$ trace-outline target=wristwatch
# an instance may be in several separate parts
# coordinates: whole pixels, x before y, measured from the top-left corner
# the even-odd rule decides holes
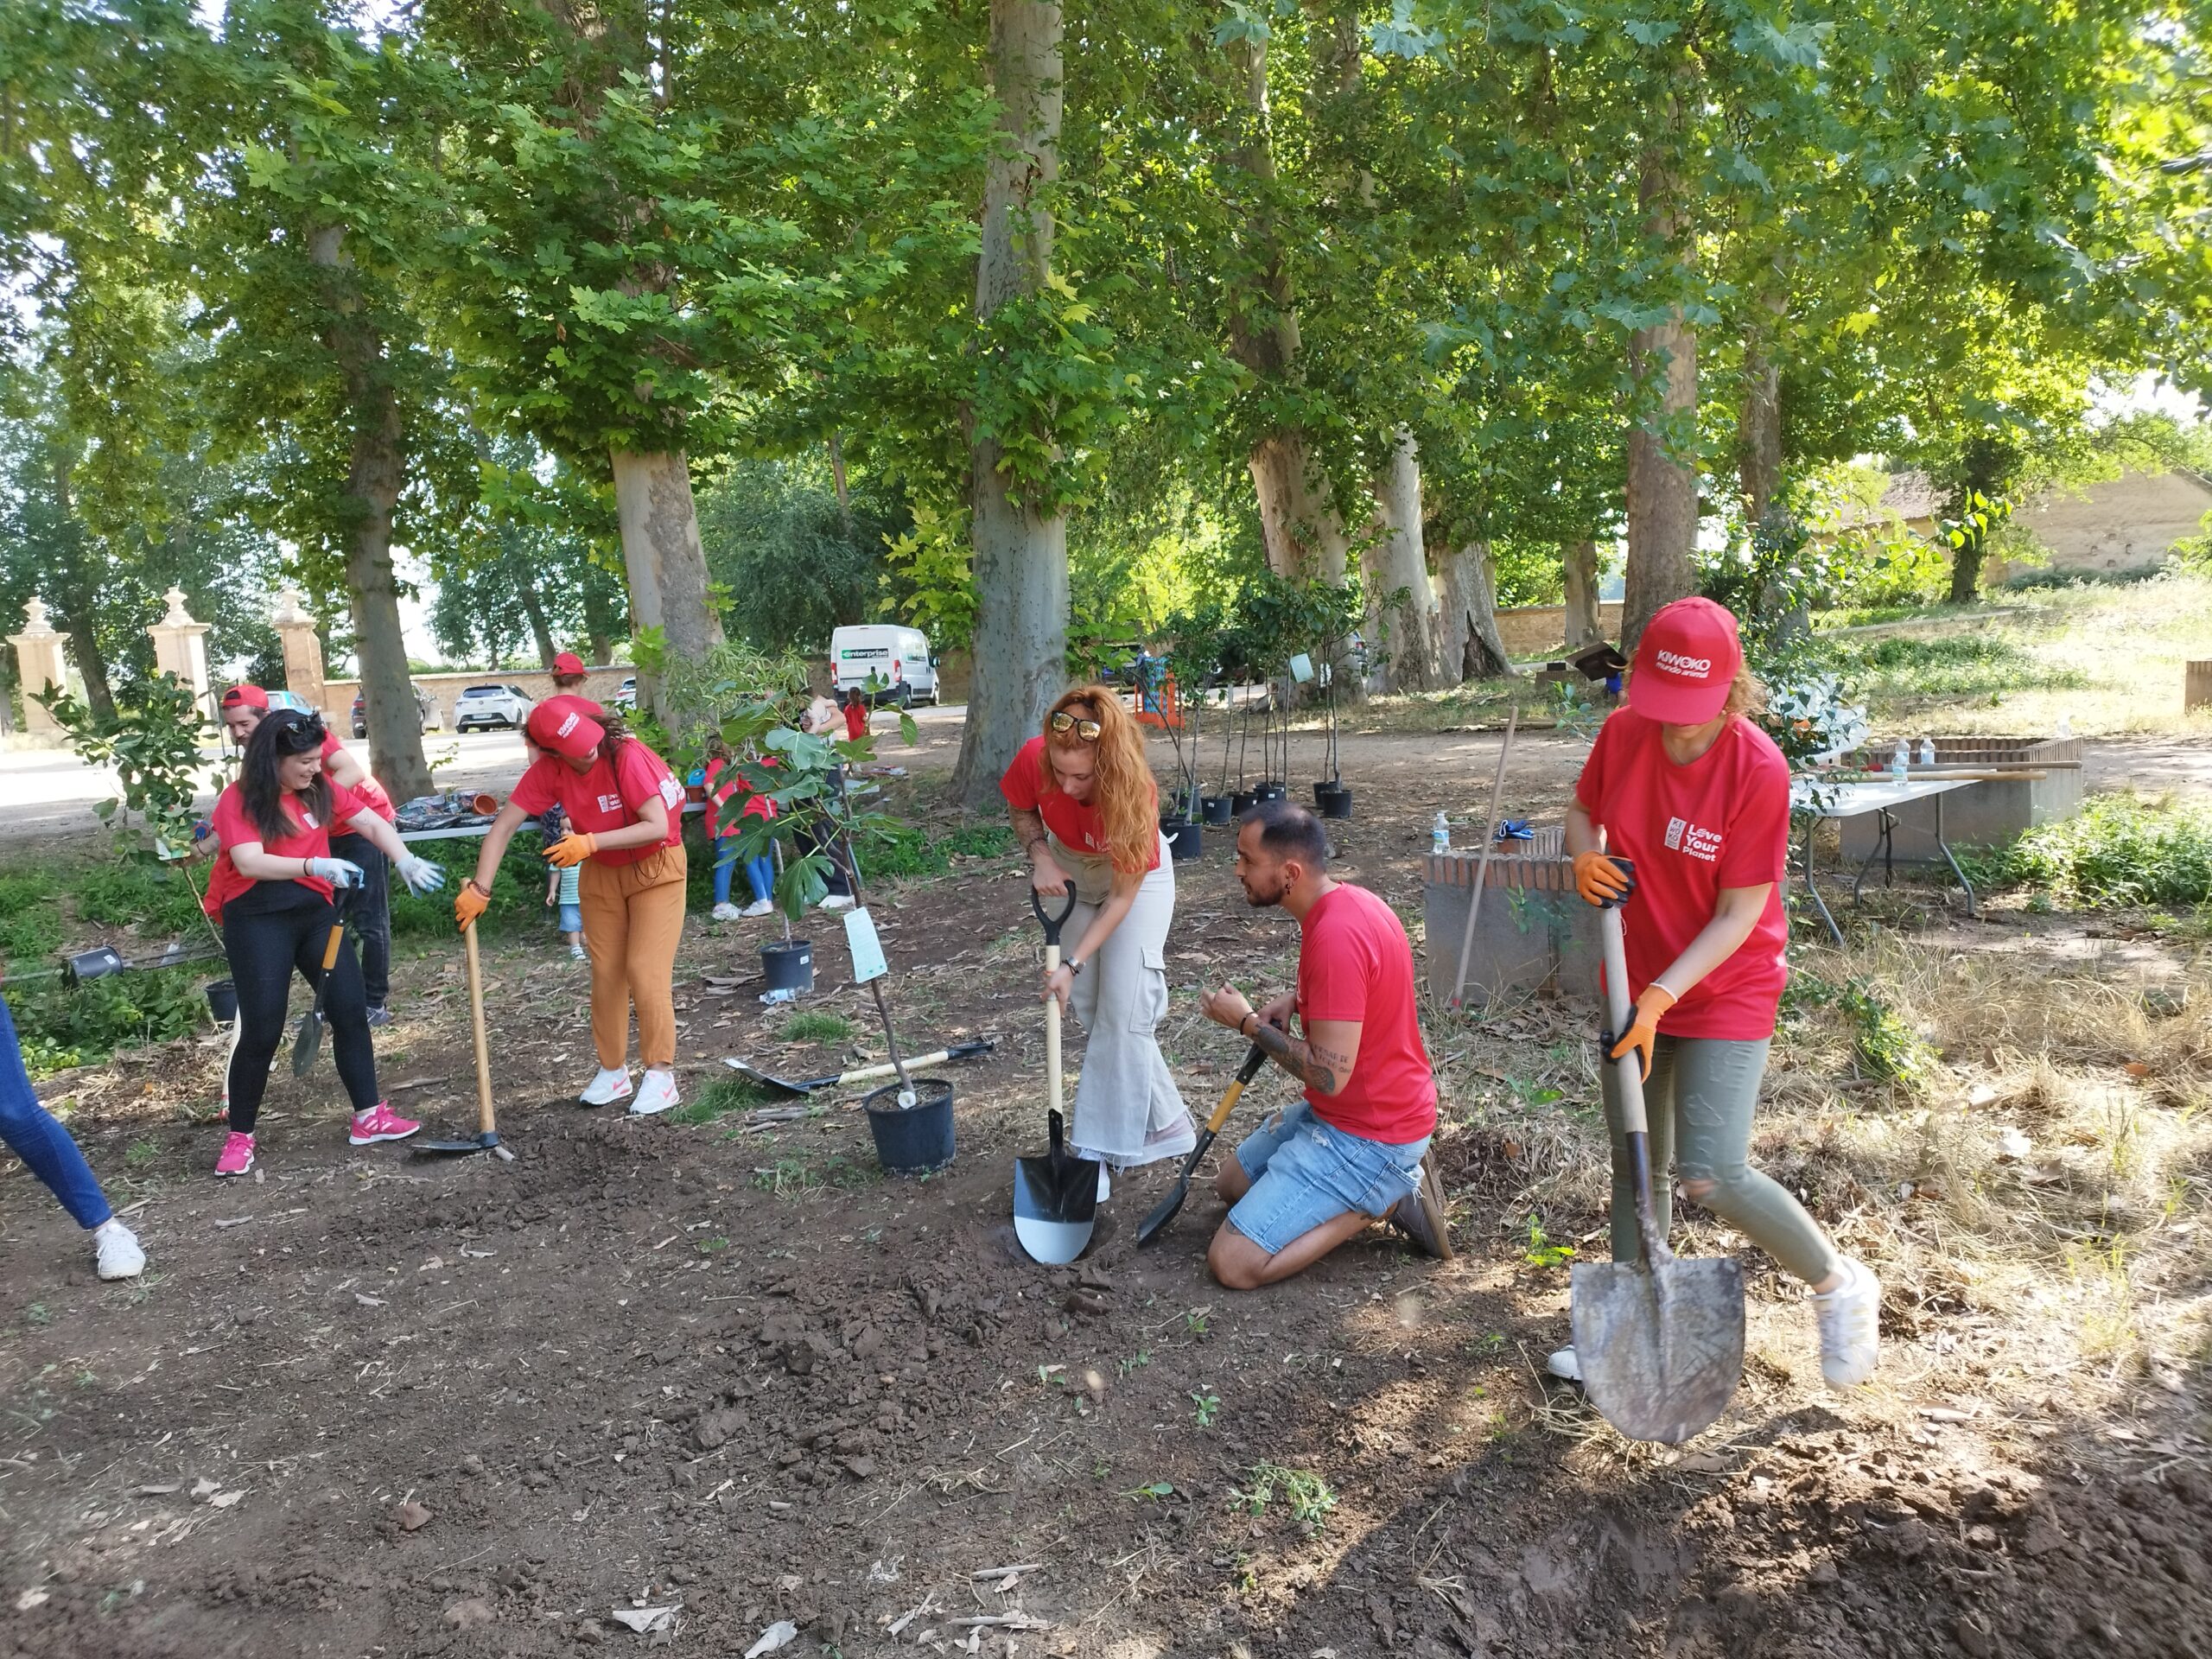
[[[1079,976],[1084,969],[1084,963],[1079,959],[1071,958],[1064,963],[1071,976]]]

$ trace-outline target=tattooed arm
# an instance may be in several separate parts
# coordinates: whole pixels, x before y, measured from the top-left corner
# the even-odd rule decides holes
[[[1235,987],[1224,985],[1202,998],[1202,1011],[1211,1019],[1243,1035],[1288,1073],[1325,1096],[1340,1094],[1351,1077],[1359,1047],[1363,1025],[1359,1021],[1318,1020],[1308,1023],[1304,1037],[1294,1036],[1262,1019]]]

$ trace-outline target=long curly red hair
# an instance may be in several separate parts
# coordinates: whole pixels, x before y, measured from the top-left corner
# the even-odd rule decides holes
[[[1096,785],[1090,804],[1100,813],[1109,857],[1116,870],[1127,874],[1145,870],[1152,861],[1159,835],[1157,788],[1149,766],[1142,730],[1110,686],[1095,683],[1070,690],[1054,702],[1044,722],[1045,747],[1039,754],[1042,792],[1062,793],[1050,760],[1051,750],[1091,750],[1096,755]],[[1085,742],[1074,730],[1055,734],[1051,728],[1051,715],[1064,711],[1099,722],[1102,733],[1095,744]]]

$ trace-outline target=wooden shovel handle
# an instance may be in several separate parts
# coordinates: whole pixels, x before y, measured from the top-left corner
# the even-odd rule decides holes
[[[321,966],[323,973],[327,976],[334,969],[341,947],[345,925],[342,915],[333,922],[327,935]]]
[[[464,931],[480,1114],[480,1130],[486,1135],[496,1133],[476,929],[472,926]]]

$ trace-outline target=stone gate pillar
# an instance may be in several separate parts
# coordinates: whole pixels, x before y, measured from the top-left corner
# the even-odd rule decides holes
[[[302,699],[312,711],[323,712],[325,694],[324,659],[315,622],[302,607],[297,592],[289,588],[281,590],[270,620],[282,639],[287,688]]]
[[[165,594],[168,609],[163,617],[147,630],[153,643],[157,671],[169,673],[191,689],[196,703],[205,711],[209,710],[209,687],[205,638],[211,626],[194,620],[186,610],[185,595],[180,588],[172,586]]]
[[[35,700],[35,694],[49,689],[60,690],[67,684],[63,652],[64,636],[51,626],[46,605],[35,594],[26,607],[24,631],[10,638],[16,653],[19,679],[23,690],[26,733],[54,733],[60,729],[49,712]]]

